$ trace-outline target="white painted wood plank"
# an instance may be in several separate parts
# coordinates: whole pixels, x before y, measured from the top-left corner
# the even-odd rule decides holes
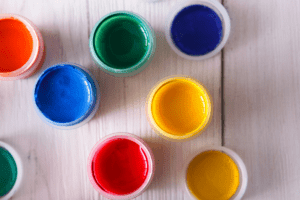
[[[251,200],[280,200],[285,199],[289,200],[300,199],[299,187],[300,183],[300,163],[299,159],[300,155],[300,106],[299,102],[300,94],[300,36],[299,11],[300,1],[260,0],[249,1],[245,0],[236,1],[232,0],[226,0],[225,4],[232,19],[233,29],[229,42],[225,49],[224,59],[225,67],[225,146],[234,149],[244,160],[249,172],[249,185],[244,199]]]
[[[22,186],[13,199],[20,200],[32,199],[79,200],[95,200],[104,199],[94,190],[89,182],[86,171],[87,158],[91,149],[96,142],[106,135],[116,132],[129,132],[140,136],[151,146],[156,158],[157,170],[153,182],[145,193],[136,199],[162,200],[177,200],[187,199],[185,191],[181,185],[179,173],[183,166],[188,155],[196,152],[201,146],[210,144],[221,145],[221,101],[220,94],[221,72],[221,58],[220,54],[208,60],[197,62],[188,61],[178,57],[168,46],[163,33],[166,14],[177,1],[162,1],[155,3],[149,3],[145,1],[133,0],[122,1],[116,0],[103,1],[99,0],[67,0],[59,1],[37,0],[1,0],[0,13],[14,13],[22,15],[33,21],[40,28],[46,43],[47,56],[43,68],[35,75],[29,79],[12,82],[0,82],[0,139],[11,144],[22,154],[26,168],[26,176]],[[56,130],[43,123],[36,114],[32,102],[32,91],[36,80],[41,71],[58,62],[74,62],[82,65],[91,70],[99,82],[102,95],[101,105],[97,114],[89,123],[78,129],[67,131]],[[174,74],[191,75],[205,84],[210,92],[214,103],[214,116],[209,128],[199,137],[191,141],[180,143],[169,142],[158,137],[151,129],[146,119],[145,112],[145,103],[148,92],[156,82],[165,77]],[[88,42],[89,34],[96,22],[107,13],[117,10],[128,10],[140,14],[152,24],[157,34],[157,50],[153,61],[147,69],[134,77],[122,78],[116,78],[108,75],[99,70],[93,62],[89,52]]]

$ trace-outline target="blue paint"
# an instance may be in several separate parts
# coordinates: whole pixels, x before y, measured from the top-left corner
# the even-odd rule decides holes
[[[67,64],[63,64],[61,65],[57,65],[47,69],[43,73],[36,84],[34,98],[37,106],[41,113],[52,123],[56,125],[70,126],[78,123],[84,120],[92,112],[96,102],[97,96],[97,90],[94,82],[88,73],[75,65]]]
[[[171,36],[173,41],[179,50],[189,55],[195,56],[204,55],[212,51],[217,47],[221,40],[223,35],[223,31],[222,22],[219,16],[211,8],[201,5],[191,5],[181,10],[175,17],[172,23],[171,30]]]

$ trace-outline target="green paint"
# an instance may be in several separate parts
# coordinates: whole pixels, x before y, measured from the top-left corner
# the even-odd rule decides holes
[[[146,54],[151,45],[148,39],[149,35],[148,30],[145,26],[144,22],[135,16],[125,13],[121,13],[112,15],[102,21],[98,27],[95,33],[94,42],[94,47],[97,55],[103,63],[113,68],[118,69],[124,69],[129,68],[139,63],[143,58]]]
[[[0,197],[1,197],[7,194],[13,187],[17,179],[17,166],[15,161],[12,155],[5,149],[1,147],[0,148]]]

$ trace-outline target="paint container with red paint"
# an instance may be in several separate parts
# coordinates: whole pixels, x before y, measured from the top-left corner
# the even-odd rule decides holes
[[[154,175],[155,163],[153,154],[149,146],[140,138],[134,135],[127,133],[115,133],[102,138],[93,148],[88,159],[88,173],[89,179],[94,188],[103,196],[110,199],[115,199],[122,200],[135,198],[144,192],[149,185]]]
[[[44,48],[44,42],[41,34],[35,25],[30,21],[24,17],[14,14],[0,14],[0,76],[0,80],[15,80],[27,78],[32,75],[42,66],[44,59],[45,55]]]

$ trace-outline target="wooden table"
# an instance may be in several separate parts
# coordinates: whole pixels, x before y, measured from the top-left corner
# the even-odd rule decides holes
[[[39,27],[45,40],[47,55],[42,70],[28,79],[11,82],[0,82],[0,140],[8,143],[15,147],[21,155],[26,168],[24,181],[20,189],[13,199],[18,200],[95,200],[104,199],[92,187],[87,176],[86,164],[90,150],[97,141],[106,135],[116,132],[129,132],[142,137],[151,147],[156,158],[157,170],[153,181],[147,191],[136,199],[155,200],[176,200],[189,199],[182,185],[180,173],[188,156],[195,153],[204,145],[223,145],[236,151],[243,159],[248,169],[249,181],[247,190],[243,199],[252,200],[300,200],[300,124],[300,30],[300,1],[268,0],[226,0],[222,2],[228,10],[232,21],[232,31],[229,41],[222,52],[212,58],[199,62],[185,60],[177,56],[169,47],[164,36],[164,21],[168,12],[179,0],[162,0],[152,4],[142,0],[19,0],[0,0],[0,13],[14,13],[22,15],[30,19]],[[96,115],[89,123],[78,129],[66,131],[57,130],[43,123],[34,110],[32,95],[35,82],[39,74],[48,67],[59,62],[74,62],[89,68],[99,81],[102,94],[101,106]],[[151,87],[162,78],[176,74],[191,75],[205,84],[210,92],[214,103],[214,112],[213,119],[208,129],[199,137],[191,141],[180,143],[169,142],[157,136],[151,129],[146,119],[145,106],[146,97]],[[115,78],[100,71],[93,62],[89,52],[88,39],[94,24],[104,15],[117,10],[126,10],[136,12],[148,20],[155,30],[157,37],[157,50],[153,61],[147,69],[134,77],[124,78]]]

